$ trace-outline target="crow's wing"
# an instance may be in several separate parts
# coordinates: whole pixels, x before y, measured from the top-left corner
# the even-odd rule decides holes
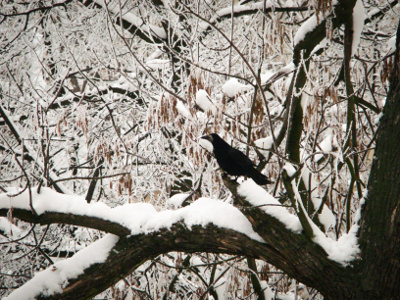
[[[253,163],[247,156],[237,149],[232,148],[228,151],[227,155],[229,156],[229,164],[226,171],[230,174],[233,175],[247,175],[251,170],[255,168]]]
[[[229,152],[230,156],[235,160],[235,162],[243,167],[254,167],[254,163],[243,153],[241,151],[234,148],[230,148],[232,149]]]
[[[232,148],[233,149],[229,152],[232,159],[237,166],[238,168],[237,172],[232,175],[240,175],[247,176],[253,179],[256,183],[260,185],[264,185],[272,182],[264,175],[258,171],[255,167],[254,163],[244,154],[240,151],[236,149]]]

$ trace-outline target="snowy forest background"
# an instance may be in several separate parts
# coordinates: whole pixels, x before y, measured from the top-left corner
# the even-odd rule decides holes
[[[390,75],[395,64],[396,34],[400,14],[398,1],[382,0],[335,1],[329,0],[257,1],[209,0],[75,1],[4,1],[0,5],[0,296],[11,299],[56,298],[61,292],[63,299],[267,299],[319,299],[332,297],[333,290],[362,281],[359,276],[337,279],[351,269],[359,275],[357,261],[367,251],[356,241],[363,231],[360,208],[370,190],[368,184],[375,153],[379,123],[390,87]],[[248,155],[274,183],[262,188],[246,181],[240,185],[223,178],[214,158],[199,146],[198,138],[214,132]],[[379,295],[369,282],[368,293]],[[310,275],[319,264],[325,267]]]

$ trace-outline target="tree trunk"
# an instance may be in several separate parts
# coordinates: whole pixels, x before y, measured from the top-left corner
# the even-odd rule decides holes
[[[391,77],[390,87],[378,130],[374,161],[372,167],[368,185],[368,191],[362,213],[363,214],[360,233],[360,246],[362,253],[362,259],[360,263],[361,292],[359,296],[366,299],[394,299],[399,297],[400,293],[400,190],[400,63],[399,59],[400,25],[397,34],[395,61]]]

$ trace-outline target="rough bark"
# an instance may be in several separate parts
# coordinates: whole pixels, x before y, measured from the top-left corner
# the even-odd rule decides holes
[[[274,252],[272,248],[266,245],[253,240],[242,234],[226,229],[219,228],[213,225],[210,225],[205,227],[195,226],[190,229],[180,223],[176,223],[169,229],[163,229],[147,235],[142,234],[138,235],[122,237],[111,252],[107,260],[101,264],[96,264],[85,270],[85,273],[76,279],[70,281],[63,293],[47,297],[42,295],[37,299],[90,299],[128,275],[143,263],[161,254],[173,251],[180,251],[188,253],[203,251],[211,253],[225,253],[235,255],[244,255],[245,253],[253,257],[262,259]]]
[[[360,261],[360,269],[362,297],[366,299],[396,299],[400,294],[400,206],[400,120],[400,25],[397,34],[395,61],[391,79],[390,88],[383,111],[378,131],[375,154],[368,185],[368,193],[365,198],[360,234],[360,245],[362,252],[362,261]]]

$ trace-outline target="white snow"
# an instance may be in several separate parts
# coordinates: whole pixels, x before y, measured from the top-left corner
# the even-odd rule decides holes
[[[282,170],[286,170],[287,173],[289,177],[293,177],[294,175],[297,171],[295,167],[291,164],[287,162],[284,166]]]
[[[267,136],[269,137],[259,139],[254,142],[257,147],[261,148],[260,151],[264,156],[268,156],[269,154],[269,150],[273,148],[273,140],[272,136]]]
[[[352,55],[356,55],[355,54],[359,45],[362,31],[364,26],[364,22],[367,16],[366,13],[365,9],[363,5],[362,0],[358,0],[355,5],[353,9],[353,34],[352,51]]]
[[[131,234],[147,234],[163,228],[170,228],[173,224],[182,221],[188,229],[196,225],[205,226],[209,224],[239,232],[259,242],[264,242],[262,238],[254,231],[250,222],[238,209],[230,204],[215,199],[201,198],[188,206],[177,210],[166,210],[157,212],[151,204],[146,203],[126,204],[113,209],[102,203],[94,203],[88,204],[83,197],[77,196],[60,194],[48,188],[42,187],[39,195],[36,189],[32,189],[32,203],[37,213],[41,215],[47,212],[59,212],[103,218],[120,224],[130,229]],[[62,292],[63,288],[67,285],[69,280],[77,277],[92,264],[104,262],[107,258],[109,252],[119,240],[118,236],[108,234],[103,238],[78,252],[71,258],[58,262],[53,266],[37,274],[27,283],[9,295],[8,300],[19,299],[34,299],[38,294],[51,295]],[[15,197],[10,197],[6,194],[0,194],[0,209],[10,209],[10,207],[30,210],[28,190]],[[187,195],[180,194],[172,203],[174,203],[187,197]]]
[[[265,299],[270,300],[275,298],[274,292],[270,287],[268,284],[268,282],[264,280],[261,280],[260,283],[262,289],[264,294]]]
[[[217,11],[216,14],[219,17],[232,14],[232,9],[234,13],[243,12],[254,10],[263,10],[265,4],[265,8],[268,9],[272,7],[278,7],[278,6],[283,8],[287,7],[292,8],[297,6],[298,7],[300,6],[299,3],[295,3],[292,1],[287,1],[289,0],[283,1],[275,1],[268,0],[264,1],[260,1],[253,3],[240,4],[235,4],[233,7],[230,5]],[[241,1],[236,1],[239,2],[243,2]]]
[[[291,62],[279,70],[280,73],[284,73],[287,74],[295,70],[296,68],[295,64],[292,62]]]
[[[394,53],[394,52],[396,48],[396,35],[393,36],[388,40],[386,48],[387,52],[387,55]]]
[[[323,200],[319,196],[317,192],[317,183],[312,173],[306,168],[304,168],[301,175],[307,189],[312,191],[311,196],[311,200],[313,204],[315,210],[319,209]],[[336,221],[335,217],[333,213],[326,204],[323,204],[321,212],[318,215],[318,219],[324,227],[326,233],[334,224],[335,226]],[[310,183],[310,178],[311,180],[311,186]]]
[[[315,196],[317,192],[315,179],[314,181],[311,173],[311,188],[309,182],[310,176],[309,178],[310,173],[308,169],[304,168],[302,171],[301,175],[307,189],[308,190],[312,190],[311,197],[315,210],[320,207],[322,199]],[[325,232],[329,230],[330,227],[334,225],[336,221],[335,217],[332,212],[326,204],[323,204],[322,210],[318,215],[318,219],[322,224],[324,226]],[[288,176],[293,177],[296,172],[296,170],[292,164],[286,163],[283,169],[287,171]],[[297,190],[297,188],[292,180],[293,189]]]
[[[235,78],[231,78],[223,85],[222,89],[223,93],[227,95],[229,97],[234,97],[243,92],[253,87],[250,85],[246,85],[241,83]]]
[[[328,254],[328,258],[341,264],[344,266],[346,266],[352,261],[357,258],[360,252],[358,245],[358,240],[356,236],[356,226],[353,225],[352,230],[348,233],[343,235],[336,241],[328,237],[323,233],[317,229],[315,224],[313,230],[315,234],[313,241],[319,244]]]
[[[61,293],[63,288],[67,285],[69,280],[76,278],[83,273],[85,269],[94,264],[104,262],[107,258],[111,249],[115,246],[119,239],[119,237],[108,233],[107,235],[76,253],[73,257],[56,263],[47,269],[36,274],[32,279],[16,290],[4,299],[11,300],[28,300],[35,299],[42,292],[46,297],[57,293]]]
[[[192,116],[189,110],[182,101],[178,99],[176,104],[176,108],[179,114],[180,114],[184,117],[188,119],[190,119]]]
[[[192,194],[189,193],[179,193],[181,194],[176,194],[172,196],[172,197],[167,200],[167,203],[171,205],[174,209],[181,207],[182,203]]]
[[[204,89],[197,90],[195,102],[204,112],[206,112],[210,110],[214,116],[217,112],[217,108],[216,107],[211,100],[208,94]]]
[[[217,19],[226,15],[230,15],[233,11],[235,13],[262,9],[264,4],[264,0],[256,3],[249,3],[245,5],[238,4],[233,6],[233,8],[232,9],[232,5],[228,5],[228,6],[217,11],[215,17],[211,18],[208,22],[204,22],[199,23],[200,28],[204,30],[207,30],[211,25],[217,21]],[[265,2],[265,7],[268,8],[275,4],[274,3],[274,2],[270,0],[266,1]]]
[[[329,39],[325,38],[316,46],[315,46],[310,55],[311,56],[315,54],[315,53],[321,49],[326,48],[329,44],[330,43]]]
[[[182,220],[188,228],[190,228],[195,225],[205,226],[211,223],[219,227],[231,229],[244,234],[253,239],[260,242],[264,241],[252,228],[251,224],[243,214],[235,207],[230,204],[215,199],[205,198],[201,198],[190,205],[175,211],[167,210],[156,213],[152,218],[149,218],[142,228],[145,233],[152,232],[161,228],[170,228],[175,223]]]
[[[312,222],[312,221],[306,213],[306,216],[307,221],[311,226],[313,233],[313,241],[321,246],[325,251],[328,255],[328,258],[346,266],[352,261],[357,258],[359,253],[358,242],[356,235],[356,230],[351,231],[347,234],[342,235],[337,241],[330,238],[325,235],[325,233],[320,230],[316,224]],[[292,185],[297,201],[296,200],[297,205],[301,207],[303,211],[306,211],[304,207],[298,190],[294,180],[293,179]]]
[[[322,210],[318,216],[319,221],[321,222],[324,227],[326,233],[332,226],[334,226],[336,222],[336,221],[335,217],[331,209],[325,204],[323,204]],[[316,200],[322,201],[323,200],[315,199]],[[314,201],[314,197],[313,200],[314,204],[315,203]]]
[[[333,139],[333,134],[331,129],[328,129],[328,132],[326,136],[323,140],[319,145],[319,148],[320,146],[322,152],[324,152],[328,153],[332,151]],[[320,153],[319,153],[314,156],[314,157],[316,161],[319,161],[324,155]]]
[[[382,11],[381,9],[377,7],[378,8],[371,9],[368,13],[368,19],[370,19],[376,14],[381,12]]]
[[[274,217],[280,221],[289,229],[296,232],[300,232],[302,229],[300,222],[296,216],[291,214],[280,202],[252,180],[248,179],[241,184],[238,189],[238,193],[246,198],[247,201],[253,205],[258,207],[266,213]]]
[[[293,72],[296,68],[295,64],[292,62],[290,62],[290,63],[286,65],[277,71],[278,72],[273,73],[269,71],[265,72],[266,73],[261,74],[261,84],[264,85],[262,86],[271,84],[285,76]],[[287,81],[290,82],[290,80]]]
[[[135,91],[136,89],[132,84],[132,82],[129,77],[133,78],[137,75],[133,74],[128,74],[130,75],[126,75],[120,76],[120,77],[113,86],[113,87],[117,87],[122,88],[129,91]]]
[[[166,210],[157,212],[153,205],[146,203],[131,203],[112,208],[101,202],[93,203],[88,204],[83,197],[72,195],[66,195],[60,194],[48,188],[41,187],[41,194],[37,194],[36,189],[32,189],[32,204],[37,214],[41,215],[47,212],[57,212],[61,213],[95,217],[114,222],[119,224],[129,229],[132,234],[147,234],[158,230],[162,228],[169,228],[175,223],[182,221],[189,228],[195,225],[200,225],[205,226],[212,223],[217,226],[234,230],[244,234],[257,241],[262,242],[262,238],[253,230],[250,223],[244,215],[236,208],[230,204],[215,199],[203,198],[199,199],[190,205],[176,210]],[[28,190],[19,195],[11,198],[5,194],[0,194],[0,208],[10,209],[10,205],[14,208],[30,210],[29,203],[29,197]]]
[[[147,60],[146,61],[146,65],[152,69],[155,70],[164,70],[169,65],[170,61],[165,59],[149,59]]]
[[[296,33],[294,39],[294,45],[296,45],[300,42],[304,40],[304,39],[307,34],[308,33],[312,31],[319,25],[318,20],[316,15],[313,15],[306,21],[301,26]],[[321,22],[323,20],[323,16],[321,14],[319,17],[319,21]]]
[[[18,236],[21,234],[22,230],[18,227],[11,223],[8,219],[4,217],[0,217],[0,230],[8,236],[13,237]]]
[[[321,12],[318,16],[315,14],[308,19],[308,20],[304,22],[297,32],[294,38],[294,45],[296,46],[299,42],[303,41],[305,37],[308,33],[312,31],[329,16],[329,14],[325,14]],[[333,0],[331,4],[332,6],[336,5],[338,1],[337,0]]]
[[[261,79],[261,85],[263,85],[269,81],[269,80],[275,73],[271,71],[268,70],[266,71],[260,75]]]
[[[262,9],[263,7],[264,2],[263,1],[249,5],[241,5],[241,4],[232,6],[229,6],[219,10],[217,12],[218,17],[224,16],[232,13],[232,8],[234,13],[242,12],[257,9]],[[267,8],[271,6],[271,1],[266,1],[266,8]]]
[[[246,180],[238,187],[238,193],[247,198],[245,199],[255,206],[259,207],[266,213],[276,218],[280,221],[289,229],[296,232],[300,232],[303,229],[297,216],[291,214],[285,207],[281,206],[280,202],[252,180]],[[358,242],[356,235],[357,231],[357,226],[354,225],[348,234],[343,235],[336,241],[328,237],[308,218],[308,221],[311,225],[314,235],[313,241],[320,245],[325,250],[328,255],[328,258],[337,262],[345,266],[354,259],[356,259],[359,253]],[[292,186],[297,197],[300,197],[296,186],[292,180]],[[291,172],[289,164],[284,167]],[[303,207],[301,201],[298,200],[298,204]]]

